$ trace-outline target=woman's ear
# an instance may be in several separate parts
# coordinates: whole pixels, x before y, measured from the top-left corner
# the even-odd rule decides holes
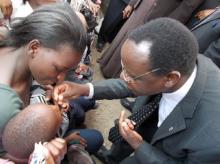
[[[28,54],[32,55],[31,56],[31,58],[37,57],[35,56],[37,55],[39,50],[40,44],[39,40],[35,39],[33,40],[28,43],[28,48],[27,46],[28,52]]]
[[[167,88],[171,88],[176,84],[177,84],[181,77],[181,76],[180,72],[176,71],[171,71],[173,72],[168,73],[166,77],[165,87]]]

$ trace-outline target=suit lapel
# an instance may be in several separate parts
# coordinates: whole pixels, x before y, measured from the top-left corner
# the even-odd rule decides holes
[[[186,129],[185,119],[184,118],[182,114],[182,111],[180,107],[176,107],[175,109],[168,117],[158,129],[152,139],[151,144],[153,144],[157,141],[161,139],[169,136],[179,132],[185,129]]]
[[[157,141],[169,136],[173,135],[177,133],[186,129],[186,124],[185,119],[189,119],[193,118],[193,115],[196,109],[196,107],[199,102],[204,90],[207,78],[207,66],[206,61],[203,56],[199,55],[198,57],[197,64],[197,72],[195,80],[189,92],[188,93],[184,98],[175,108],[167,118],[158,129],[154,135],[152,139],[151,144],[155,144]]]

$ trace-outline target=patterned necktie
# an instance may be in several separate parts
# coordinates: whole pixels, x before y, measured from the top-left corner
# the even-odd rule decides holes
[[[141,108],[137,111],[131,114],[128,118],[129,119],[135,122],[136,124],[134,129],[136,130],[155,110],[159,107],[159,103],[161,98],[161,93],[153,98],[152,99],[149,103]],[[115,126],[110,129],[108,139],[110,141],[113,143],[117,143],[123,140],[123,139],[119,132],[118,120],[115,121]]]

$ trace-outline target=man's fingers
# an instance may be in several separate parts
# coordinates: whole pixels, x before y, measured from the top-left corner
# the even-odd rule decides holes
[[[58,86],[54,88],[53,95],[54,100],[57,101],[62,101],[63,100],[63,96],[62,95],[67,89],[67,85],[65,84]]]
[[[122,123],[125,119],[125,111],[123,111],[125,110],[121,111],[119,119],[119,123]]]
[[[136,123],[134,121],[127,119],[125,119],[125,121],[127,124],[129,128],[133,130]]]
[[[122,122],[119,127],[120,133],[122,136],[125,136],[126,134],[124,127],[128,125],[127,124],[126,122]]]

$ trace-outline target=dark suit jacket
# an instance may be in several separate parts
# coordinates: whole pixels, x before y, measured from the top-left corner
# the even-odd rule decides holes
[[[134,164],[138,163],[143,164],[151,164],[155,163],[172,164],[185,163],[190,164],[194,163],[203,164],[220,164],[220,100],[219,102],[220,95],[220,70],[215,66],[211,60],[199,54],[197,62],[197,72],[195,80],[190,90],[184,98],[175,108],[159,128],[155,132],[151,141],[149,142],[145,142],[135,151],[133,156],[129,157],[122,163],[127,164]],[[104,98],[108,99],[125,97],[131,95],[131,93],[123,82],[119,80],[112,80],[105,82],[95,83],[95,93],[94,97],[99,99]],[[152,132],[150,129],[145,129],[146,135]]]
[[[199,46],[199,52],[212,59],[215,64],[220,68],[220,9],[217,9],[215,12],[202,21],[196,26],[193,29],[192,27],[192,31],[196,38],[198,42]]]

